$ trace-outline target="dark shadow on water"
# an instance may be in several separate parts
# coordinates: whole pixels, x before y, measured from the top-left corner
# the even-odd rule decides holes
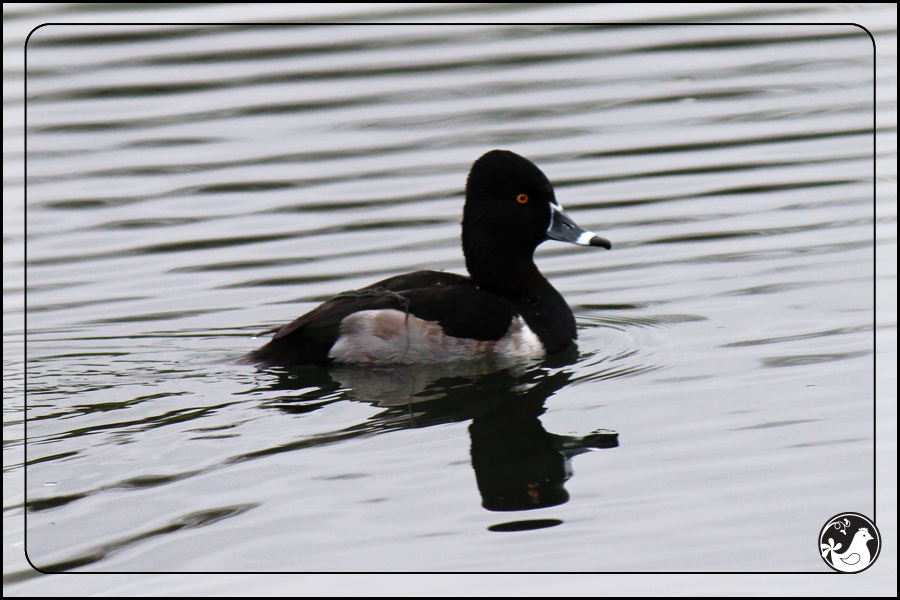
[[[527,520],[508,522],[498,524],[488,527],[488,530],[495,532],[509,532],[526,531],[538,529],[542,529],[561,525],[563,521],[556,519],[534,519]]]

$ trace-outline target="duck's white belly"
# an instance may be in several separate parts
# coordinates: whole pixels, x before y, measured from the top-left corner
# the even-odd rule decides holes
[[[340,336],[329,352],[329,357],[340,363],[367,363],[406,364],[429,363],[497,357],[506,358],[538,358],[545,355],[545,349],[537,336],[519,315],[514,317],[505,336],[498,341],[480,341],[446,335],[438,323],[424,320],[395,309],[361,311],[351,314],[342,321],[340,328]]]

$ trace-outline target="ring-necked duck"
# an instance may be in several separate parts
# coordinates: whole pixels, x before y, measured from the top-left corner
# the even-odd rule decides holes
[[[341,363],[387,364],[410,364],[497,357],[540,357],[566,348],[576,340],[576,324],[571,308],[534,265],[533,254],[538,245],[549,239],[610,249],[611,242],[574,224],[557,202],[551,182],[534,163],[510,151],[492,150],[475,161],[468,176],[462,226],[462,245],[469,277],[445,272],[419,271],[392,277],[355,291],[344,292],[288,324],[264,333],[274,333],[273,340],[247,356],[246,361],[271,366]]]

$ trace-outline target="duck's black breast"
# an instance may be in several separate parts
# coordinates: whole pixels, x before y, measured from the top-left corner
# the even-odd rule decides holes
[[[386,279],[359,290],[342,293],[292,322],[276,330],[271,341],[248,356],[248,361],[269,365],[327,364],[331,362],[354,363],[425,363],[498,356],[540,356],[545,352],[541,341],[530,329],[514,304],[501,296],[480,289],[469,277],[433,271],[419,271]]]

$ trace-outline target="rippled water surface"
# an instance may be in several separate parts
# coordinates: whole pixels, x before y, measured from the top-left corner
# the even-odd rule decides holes
[[[50,571],[828,571],[815,549],[819,528],[838,511],[873,512],[873,372],[876,325],[894,336],[897,323],[874,312],[874,251],[896,254],[895,228],[875,236],[876,213],[894,228],[896,188],[874,191],[873,161],[896,162],[891,147],[874,157],[873,42],[854,25],[590,26],[431,25],[123,26],[59,24],[36,29],[27,44],[26,329],[26,504],[7,508],[26,512],[27,555],[34,565]],[[459,240],[464,181],[472,161],[493,147],[514,150],[542,167],[572,218],[613,241],[612,252],[548,242],[537,251],[536,264],[573,307],[579,327],[577,350],[497,371],[473,364],[397,369],[340,368],[265,373],[234,361],[267,340],[256,333],[291,320],[335,294],[418,268],[465,273]],[[5,335],[7,345],[22,343],[22,332]],[[883,283],[896,286],[895,261]]]

